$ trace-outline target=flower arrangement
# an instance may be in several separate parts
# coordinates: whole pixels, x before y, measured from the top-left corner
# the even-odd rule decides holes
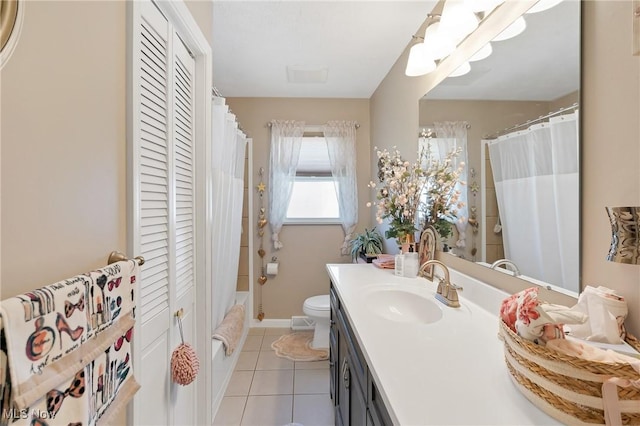
[[[451,221],[455,220],[458,208],[463,204],[459,202],[460,192],[456,187],[464,162],[454,169],[453,158],[459,154],[460,150],[452,150],[442,161],[433,157],[429,148],[418,153],[418,159],[413,163],[404,160],[396,148],[391,152],[375,148],[378,159],[378,177],[380,185],[377,191],[377,208],[376,219],[379,224],[385,219],[390,218],[390,227],[385,233],[385,238],[395,238],[400,241],[417,231],[416,222],[421,212],[423,227],[428,223],[432,224],[443,238],[449,237],[452,233]],[[371,188],[378,188],[377,184],[372,181],[367,185]]]
[[[453,159],[461,153],[460,148],[448,152],[443,160],[432,158],[429,145],[425,157],[427,165],[427,182],[425,187],[426,197],[421,207],[421,215],[425,224],[431,223],[443,239],[449,238],[453,233],[452,225],[457,219],[464,220],[464,218],[457,218],[458,210],[463,207],[464,203],[460,201],[461,191],[457,189],[458,183],[466,186],[466,182],[460,181],[460,177],[465,165],[463,161],[455,168]]]

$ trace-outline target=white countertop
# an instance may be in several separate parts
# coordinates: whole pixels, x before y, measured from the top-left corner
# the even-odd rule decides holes
[[[392,270],[382,270],[370,264],[328,264],[327,269],[373,376],[394,423],[402,426],[455,424],[464,425],[534,425],[561,424],[530,403],[512,384],[504,359],[502,342],[497,338],[499,303],[507,294],[451,269],[451,281],[465,288],[459,293],[461,308],[450,308],[435,300],[436,284],[422,278],[411,279],[395,276]],[[398,288],[433,299],[441,308],[443,315],[439,321],[429,324],[390,321],[372,310],[366,301],[366,295],[377,288]],[[436,265],[436,275],[443,274]]]

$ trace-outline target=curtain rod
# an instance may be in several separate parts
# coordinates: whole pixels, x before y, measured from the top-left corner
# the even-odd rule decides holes
[[[508,128],[490,135],[485,136],[484,139],[495,139],[508,133],[512,131],[523,127],[527,127],[533,124],[544,120],[563,113],[572,110],[574,111],[578,109],[578,103],[575,103],[569,107],[565,107],[553,112],[551,112],[545,115]]]
[[[430,126],[421,126],[422,128],[418,133],[418,137],[427,138],[434,138],[436,137],[436,133],[434,129],[434,125]],[[466,123],[465,127],[467,128],[465,129],[470,129],[471,127],[470,123]]]
[[[305,125],[305,127],[315,127],[319,128],[323,126],[321,125]],[[272,126],[272,122],[268,122],[267,124],[266,122],[266,127],[271,128]],[[355,124],[355,128],[357,129],[360,128],[360,124],[356,122]]]

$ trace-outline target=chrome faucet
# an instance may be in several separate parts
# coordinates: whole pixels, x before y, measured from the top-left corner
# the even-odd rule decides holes
[[[519,270],[517,266],[516,266],[514,262],[508,259],[501,259],[496,261],[491,265],[490,269],[495,269],[502,265],[509,266],[512,268],[507,268],[505,269],[509,269],[513,272],[513,276],[517,276],[521,275]]]
[[[463,288],[451,283],[449,271],[445,264],[437,260],[429,260],[421,265],[419,271],[419,276],[428,267],[432,265],[439,265],[444,272],[444,278],[440,278],[437,288],[436,295],[436,299],[438,300],[447,306],[452,307],[460,307],[460,305],[457,291]]]

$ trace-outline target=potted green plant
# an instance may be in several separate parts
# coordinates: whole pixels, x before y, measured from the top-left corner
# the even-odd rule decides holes
[[[361,256],[369,263],[381,253],[382,253],[383,244],[383,240],[382,236],[375,227],[370,229],[365,229],[363,233],[356,234],[356,235],[350,242],[352,260],[355,261],[359,255]]]

